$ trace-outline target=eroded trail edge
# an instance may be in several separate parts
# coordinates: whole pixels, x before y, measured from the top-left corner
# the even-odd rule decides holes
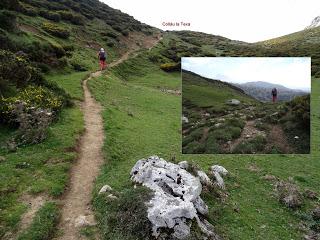
[[[96,177],[99,173],[100,167],[103,163],[103,158],[101,150],[104,142],[103,120],[101,116],[102,107],[92,96],[88,88],[87,83],[91,78],[101,75],[101,72],[91,73],[90,77],[83,82],[84,97],[84,101],[82,105],[82,110],[84,114],[85,128],[85,132],[80,140],[79,157],[77,161],[72,168],[71,172],[69,189],[63,201],[63,206],[61,212],[61,219],[59,229],[62,230],[62,235],[57,239],[71,240],[78,239],[82,239],[79,233],[80,227],[95,224],[94,214],[91,208],[91,195]]]

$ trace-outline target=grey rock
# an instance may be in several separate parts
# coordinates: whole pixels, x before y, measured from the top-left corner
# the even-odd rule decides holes
[[[215,182],[215,183],[219,188],[224,189],[225,189],[225,186],[223,178],[222,179],[221,175],[224,176],[228,174],[228,172],[224,167],[217,165],[213,165],[212,167],[211,165],[211,169],[213,176],[214,176],[216,181]]]
[[[137,183],[139,183],[153,190],[154,194],[151,200],[146,203],[147,207],[147,216],[152,225],[152,235],[157,238],[160,234],[161,228],[168,228],[173,230],[173,236],[179,239],[183,239],[190,235],[190,227],[186,223],[187,220],[197,219],[198,224],[200,220],[197,212],[204,214],[208,211],[206,205],[200,197],[202,186],[199,178],[194,176],[177,164],[168,162],[157,156],[152,156],[147,159],[140,159],[131,170],[131,180]]]
[[[203,185],[208,185],[206,186],[212,185],[212,182],[205,172],[204,172],[200,170],[197,171],[197,176],[199,177],[200,181]]]
[[[188,162],[186,161],[182,161],[177,164],[181,167],[180,168],[187,170],[189,166]]]
[[[109,185],[105,185],[100,189],[99,194],[101,194],[107,192],[111,192],[113,190]]]
[[[187,123],[189,123],[189,121],[187,117],[183,116],[181,118],[182,122]]]
[[[227,101],[227,104],[230,105],[239,105],[240,103],[240,101],[236,99],[231,99]]]
[[[209,210],[208,212],[208,207],[203,200],[199,197],[194,201],[194,205],[197,210],[200,214],[204,215],[208,214]]]

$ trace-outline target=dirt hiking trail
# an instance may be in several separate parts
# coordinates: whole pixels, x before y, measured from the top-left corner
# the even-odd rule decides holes
[[[64,240],[76,240],[87,239],[79,234],[80,227],[88,226],[92,226],[96,224],[91,204],[92,194],[95,180],[99,173],[100,168],[104,161],[102,153],[102,147],[104,143],[104,131],[103,120],[101,115],[102,107],[94,98],[90,92],[87,84],[90,79],[101,76],[103,72],[99,71],[91,74],[87,79],[83,81],[84,101],[81,107],[84,114],[85,127],[85,131],[80,141],[78,160],[74,164],[71,170],[69,187],[61,203],[61,219],[58,227],[60,236],[55,239]],[[118,60],[113,62],[108,65],[109,68],[115,66],[128,59],[131,54],[142,48],[151,48],[161,40],[160,36],[155,37],[145,37],[139,46],[136,40],[133,45],[127,44],[128,49]]]

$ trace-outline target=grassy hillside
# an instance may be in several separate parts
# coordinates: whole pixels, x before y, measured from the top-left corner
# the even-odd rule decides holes
[[[132,185],[128,177],[128,173],[136,160],[151,155],[157,154],[167,159],[176,161],[185,160],[191,161],[205,169],[214,164],[220,164],[226,167],[231,173],[231,177],[227,179],[227,191],[228,197],[222,200],[209,194],[203,196],[210,208],[209,219],[214,225],[219,234],[226,239],[300,239],[304,232],[299,229],[300,223],[305,221],[303,217],[316,203],[306,199],[302,208],[296,211],[285,208],[274,195],[274,187],[262,177],[269,174],[287,180],[290,176],[301,189],[310,189],[316,192],[319,186],[317,179],[319,174],[314,169],[318,168],[316,142],[319,137],[317,132],[313,130],[313,155],[309,156],[295,155],[258,155],[254,156],[226,155],[196,155],[189,156],[181,154],[181,143],[180,116],[181,97],[162,92],[161,89],[168,88],[174,89],[182,83],[177,73],[166,73],[159,68],[159,64],[153,64],[148,57],[156,55],[161,58],[159,49],[163,49],[169,41],[165,37],[162,42],[150,52],[144,52],[140,55],[123,63],[106,75],[89,83],[92,91],[105,108],[104,116],[106,133],[106,139],[104,151],[106,162],[96,185],[94,205],[96,209],[103,234],[103,239],[139,239],[145,230],[142,223],[136,219],[134,214],[125,219],[128,231],[123,231],[120,224],[112,220],[122,213],[113,203],[97,193],[103,184],[108,184],[120,193],[126,194],[132,190]],[[319,120],[318,112],[313,112],[313,128],[317,127]],[[318,88],[319,80],[313,79],[313,87]],[[318,98],[312,98],[314,106],[318,104]],[[143,66],[137,68],[132,66]],[[313,92],[314,96],[318,93]]]

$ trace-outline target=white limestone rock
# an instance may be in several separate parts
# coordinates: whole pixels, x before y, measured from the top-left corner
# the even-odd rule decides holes
[[[211,165],[211,170],[214,172],[216,172],[225,176],[226,174],[227,176],[228,172],[224,167],[217,165],[213,165],[212,167]]]
[[[224,167],[217,165],[213,165],[212,167],[211,165],[211,169],[213,176],[214,176],[216,181],[215,182],[216,185],[222,189],[225,189],[225,186],[224,181],[222,177],[223,176],[227,175],[228,173],[228,172]]]
[[[197,176],[199,177],[200,181],[202,184],[207,186],[212,185],[212,182],[205,172],[204,172],[200,170],[197,171]]]
[[[111,192],[113,190],[109,185],[105,185],[100,189],[99,194],[100,194],[108,192]]]
[[[189,166],[188,162],[186,161],[182,161],[177,164],[181,167],[180,168],[187,170]]]
[[[157,156],[152,156],[147,159],[140,159],[131,170],[131,180],[147,187],[154,191],[154,195],[150,201],[146,203],[147,208],[147,216],[152,225],[153,236],[158,237],[160,234],[160,228],[168,228],[173,229],[173,236],[179,239],[185,239],[190,233],[190,227],[187,223],[187,220],[196,219],[198,223],[201,222],[198,215],[198,212],[204,215],[208,212],[208,207],[200,197],[202,186],[198,177],[195,177],[177,164],[170,163]]]

